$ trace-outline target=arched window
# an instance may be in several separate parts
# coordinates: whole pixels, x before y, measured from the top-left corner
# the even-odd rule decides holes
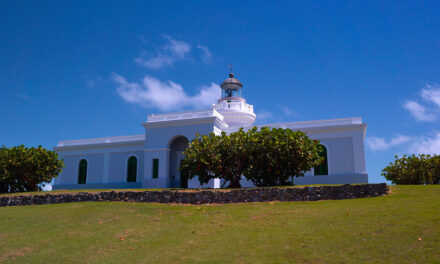
[[[328,162],[327,153],[327,149],[325,146],[321,145],[319,145],[319,155],[321,159],[321,163],[318,166],[314,167],[314,175],[328,175]]]
[[[137,159],[135,156],[131,156],[128,160],[127,169],[127,182],[136,182],[137,174]]]
[[[78,176],[78,184],[84,184],[86,183],[87,171],[87,160],[83,159],[79,161]]]

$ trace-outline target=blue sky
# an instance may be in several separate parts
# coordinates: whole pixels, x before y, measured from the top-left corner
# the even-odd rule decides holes
[[[250,2],[242,1],[144,2],[136,1],[0,1],[0,144],[53,147],[61,140],[139,134],[144,133],[141,124],[149,113],[197,109],[209,105],[218,84],[228,75],[227,64],[233,64],[236,75],[244,85],[243,95],[254,107],[259,123],[326,119],[359,116],[367,123],[366,154],[367,169],[372,182],[383,182],[379,172],[396,154],[413,153],[440,153],[440,1],[365,1],[361,2],[325,1]]]

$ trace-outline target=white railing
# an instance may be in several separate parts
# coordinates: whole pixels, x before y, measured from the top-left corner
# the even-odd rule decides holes
[[[182,112],[178,113],[160,114],[152,114],[147,117],[147,123],[152,122],[156,122],[169,121],[178,120],[193,119],[211,117],[217,117],[221,120],[223,120],[223,116],[214,109],[210,110],[198,111]]]
[[[236,110],[246,112],[253,113],[253,106],[243,102],[230,102],[224,101],[220,103],[215,105],[214,109],[218,111],[227,111],[229,110],[238,111]]]

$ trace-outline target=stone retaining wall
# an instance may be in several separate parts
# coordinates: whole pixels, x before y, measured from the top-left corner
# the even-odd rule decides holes
[[[219,204],[232,203],[258,202],[277,201],[308,201],[349,199],[381,196],[387,194],[388,190],[388,185],[382,184],[343,185],[339,186],[327,186],[288,188],[247,188],[227,190],[211,190],[189,191],[168,190],[160,191],[114,191],[92,192],[83,192],[59,194],[55,193],[50,193],[34,195],[10,196],[0,196],[0,206],[13,206],[64,203],[94,201],[113,201],[136,202],[172,203],[185,204],[210,204],[215,203]]]

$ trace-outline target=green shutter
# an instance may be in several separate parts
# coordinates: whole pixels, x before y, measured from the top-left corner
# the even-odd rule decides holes
[[[137,159],[135,156],[131,156],[128,160],[127,169],[127,182],[136,182],[137,174]]]
[[[84,184],[86,183],[87,171],[87,161],[84,159],[82,159],[79,164],[78,175],[78,184]]]
[[[153,178],[158,178],[159,170],[159,159],[153,159]]]
[[[318,146],[320,147],[319,155],[321,159],[321,163],[317,166],[314,169],[314,175],[328,175],[328,166],[327,151],[326,147],[322,145]]]

